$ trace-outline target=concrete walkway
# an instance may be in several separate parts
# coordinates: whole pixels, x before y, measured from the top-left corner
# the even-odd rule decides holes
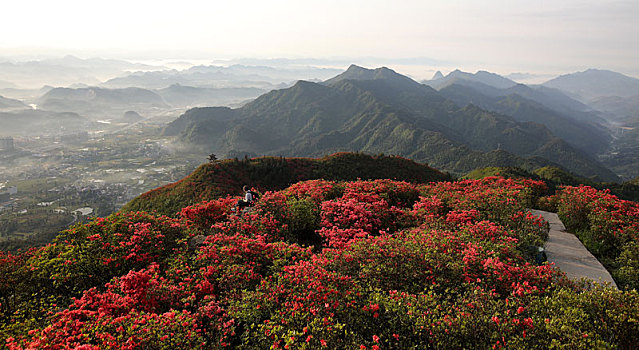
[[[565,272],[568,278],[575,280],[586,278],[601,283],[609,282],[612,286],[617,287],[609,272],[602,265],[584,246],[574,234],[565,231],[565,227],[555,212],[554,213],[538,210],[530,210],[535,215],[541,215],[550,225],[550,229],[547,241],[544,246],[548,261],[554,263],[561,271]]]

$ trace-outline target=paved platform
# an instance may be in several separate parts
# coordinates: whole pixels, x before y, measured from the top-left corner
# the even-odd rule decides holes
[[[609,283],[616,288],[616,284],[609,273],[604,267],[585,247],[574,234],[566,232],[565,227],[555,212],[554,213],[538,210],[530,210],[533,214],[542,216],[550,225],[550,229],[548,239],[544,247],[548,261],[553,263],[571,279],[578,280],[582,278],[586,278],[599,283]]]

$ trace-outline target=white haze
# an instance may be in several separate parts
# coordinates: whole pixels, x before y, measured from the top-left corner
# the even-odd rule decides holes
[[[0,23],[0,57],[39,57],[71,53],[83,57],[101,56],[143,60],[207,60],[243,57],[267,58],[280,57],[305,58],[309,57],[350,59],[363,64],[366,57],[382,57],[392,64],[396,58],[432,58],[443,64],[396,64],[394,68],[420,79],[427,78],[438,69],[460,68],[465,71],[488,70],[504,74],[519,72],[552,74],[578,71],[592,67],[615,70],[633,76],[639,75],[639,28],[636,24],[639,17],[639,2],[603,0],[485,0],[431,1],[413,0],[383,1],[379,0],[237,1],[122,1],[97,2],[74,0],[45,1],[23,0],[3,3],[3,19]]]

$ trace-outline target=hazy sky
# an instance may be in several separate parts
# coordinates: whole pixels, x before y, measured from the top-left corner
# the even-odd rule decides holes
[[[457,67],[469,71],[484,69],[503,73],[516,72],[571,72],[591,67],[610,69],[639,76],[639,1],[583,0],[456,0],[429,1],[425,0],[363,1],[334,0],[254,1],[238,0],[211,1],[115,0],[105,1],[69,0],[21,0],[4,2],[0,24],[0,56],[72,53],[76,55],[147,59],[155,58],[206,59],[248,57],[335,58],[380,57],[389,59],[400,58],[429,58],[435,60],[432,66]]]

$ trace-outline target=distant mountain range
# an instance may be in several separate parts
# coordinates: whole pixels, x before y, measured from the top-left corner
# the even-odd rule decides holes
[[[0,110],[16,109],[21,108],[27,108],[27,106],[21,101],[14,99],[6,98],[2,96],[0,96]]]
[[[597,98],[590,102],[591,106],[607,114],[609,119],[621,124],[636,124],[639,120],[639,95],[633,95],[635,96],[623,97],[617,96],[601,97]]]
[[[228,67],[218,66],[195,66],[185,70],[167,70],[151,72],[141,71],[128,74],[124,76],[110,79],[100,86],[111,88],[121,88],[134,86],[151,89],[163,89],[175,84],[187,86],[210,88],[248,88],[271,89],[285,87],[280,84],[288,84],[300,79],[323,80],[340,73],[342,70],[334,69],[309,67],[299,68],[277,68],[261,66],[232,65]]]
[[[635,121],[639,121],[639,79],[629,77],[619,73],[606,70],[590,69],[586,71],[563,75],[549,81],[542,85],[562,90],[599,111],[603,112],[603,116],[610,121],[614,123],[625,123]]]
[[[63,112],[72,112],[89,115],[108,115],[111,111],[118,110],[147,110],[161,108],[169,108],[160,95],[149,90],[138,88],[114,89],[107,89],[94,87],[73,89],[67,88],[54,88],[47,92],[38,100],[38,107],[47,110]]]
[[[629,97],[639,95],[639,79],[633,78],[619,73],[606,70],[592,69],[586,71],[562,75],[543,84],[545,86],[562,90],[567,92],[576,98],[587,103],[599,98],[612,96]]]
[[[187,86],[175,84],[163,89],[153,90],[138,88],[111,89],[96,87],[66,88],[52,88],[47,90],[37,101],[38,108],[60,112],[66,111],[91,116],[101,116],[108,115],[114,112],[120,113],[129,110],[141,111],[166,110],[176,108],[191,108],[201,106],[237,105],[245,103],[268,91],[263,89],[255,88],[207,88]],[[2,108],[2,100],[0,100],[0,108]]]
[[[479,71],[476,73],[469,73],[458,70],[454,70],[444,77],[440,72],[433,77],[433,80],[425,81],[423,83],[436,89],[440,89],[447,86],[455,83],[461,81],[465,83],[478,83],[501,89],[507,89],[516,85],[517,83],[509,79],[503,77],[497,74],[484,71]]]
[[[371,70],[352,65],[347,71],[321,84],[301,81],[290,88],[273,91],[238,109],[220,108],[195,109],[188,111],[165,129],[165,136],[178,136],[179,140],[228,156],[256,155],[315,156],[341,151],[359,151],[402,155],[448,171],[463,173],[482,166],[521,166],[530,168],[559,164],[575,173],[613,182],[618,177],[585,152],[577,149],[555,135],[542,124],[518,121],[510,116],[488,111],[471,104],[461,107],[436,90],[386,68]]]
[[[75,113],[65,112],[55,112],[27,109],[10,112],[0,112],[0,136],[30,136],[55,135],[85,131],[95,126],[95,124],[86,118]]]
[[[639,80],[619,73],[605,70],[589,69],[585,71],[563,75],[544,83],[543,86],[559,89],[581,101],[600,113],[601,117],[608,123],[612,133],[613,139],[607,151],[601,153],[600,157],[604,164],[627,178],[636,178],[639,172]]]
[[[353,65],[345,71],[286,63],[273,67],[241,63],[228,66],[203,65],[179,70],[115,60],[67,58],[26,62],[0,62],[0,109],[11,122],[11,129],[20,134],[16,116],[23,115],[32,120],[47,120],[47,131],[65,129],[64,125],[45,118],[61,118],[74,125],[93,125],[88,120],[111,120],[130,123],[153,119],[154,123],[168,121],[183,110],[191,109],[165,128],[165,135],[175,136],[183,143],[216,152],[221,156],[268,155],[288,155],[319,156],[338,151],[358,151],[399,154],[459,174],[483,166],[522,166],[529,170],[544,166],[561,166],[579,175],[611,181],[616,179],[610,169],[627,179],[639,176],[639,160],[634,156],[639,146],[639,80],[615,72],[593,69],[560,76],[539,85],[523,85],[511,79],[541,78],[522,73],[503,76],[485,71],[471,73],[455,70],[446,75],[437,72],[432,79],[420,83],[386,68],[368,69]],[[38,80],[58,78],[67,88],[49,86],[27,89],[14,82],[14,78]],[[101,83],[100,76],[118,76]],[[234,108],[212,108],[208,106],[226,106]]]
[[[580,107],[579,103],[559,93],[542,89],[534,89],[524,85],[516,85],[507,89],[499,89],[487,86],[482,87],[476,83],[470,85],[462,83],[454,83],[441,89],[440,93],[462,107],[470,104],[474,104],[484,109],[510,116],[521,122],[531,122],[543,124],[555,135],[562,138],[577,148],[591,155],[601,153],[607,149],[611,140],[609,130],[596,122],[599,118],[595,113],[571,109],[573,106]]]
[[[164,100],[168,104],[174,107],[222,106],[242,103],[251,100],[268,91],[260,88],[205,88],[201,87],[185,86],[178,84],[174,84],[166,88],[155,90]]]
[[[0,88],[21,88],[30,89],[39,88],[45,85],[67,86],[78,83],[93,85],[99,84],[103,79],[124,74],[128,71],[137,70],[156,70],[164,68],[120,60],[97,58],[82,59],[72,56],[66,56],[61,58],[38,60],[22,62],[0,61],[0,77],[4,80],[11,82],[11,86],[4,86],[0,83]]]

